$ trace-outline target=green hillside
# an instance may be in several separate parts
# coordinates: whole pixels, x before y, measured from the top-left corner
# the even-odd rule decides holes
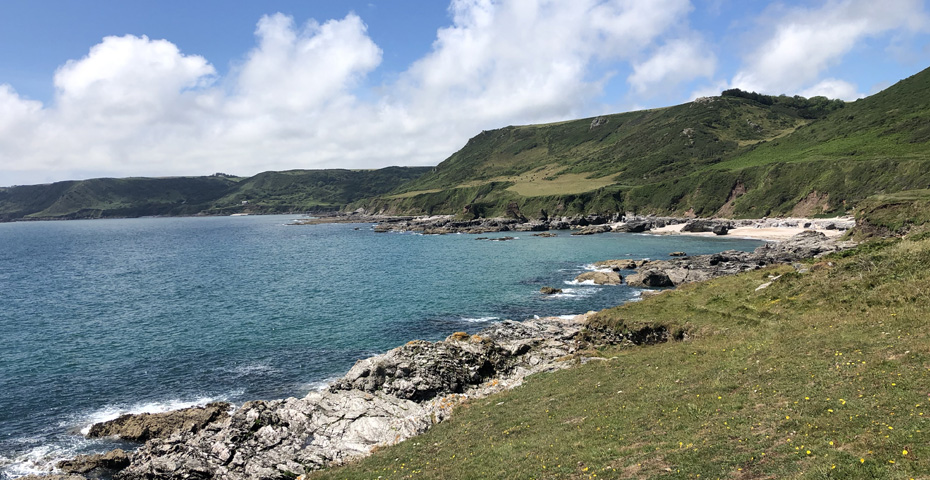
[[[649,346],[610,346],[586,353],[600,358],[568,369],[530,377],[521,387],[486,398],[464,401],[448,420],[415,437],[349,465],[309,475],[310,479],[397,479],[546,478],[675,479],[718,478],[751,479],[925,479],[930,468],[930,331],[926,327],[930,305],[930,233],[926,225],[928,191],[912,195],[870,199],[860,223],[907,225],[905,239],[879,239],[854,249],[793,267],[780,266],[685,286],[602,312],[589,319],[589,327],[597,331],[634,331],[650,326],[686,332],[684,340]],[[757,286],[771,281],[771,286],[757,291]]]
[[[360,201],[357,206],[390,213],[451,213],[474,212],[488,216],[503,214],[512,202],[526,215],[626,212],[738,216],[745,217],[784,214],[812,215],[844,212],[871,194],[930,187],[930,69],[913,76],[874,96],[848,104],[823,98],[775,97],[731,90],[722,95],[668,108],[618,114],[546,125],[516,126],[482,132],[431,172],[384,197]]]
[[[390,167],[378,170],[299,170],[283,172],[266,172],[247,178],[218,175],[202,177],[133,178],[104,178],[39,185],[0,188],[0,221],[50,219],[106,218],[166,215],[303,212],[339,209],[364,197],[386,193],[428,171],[429,167]]]

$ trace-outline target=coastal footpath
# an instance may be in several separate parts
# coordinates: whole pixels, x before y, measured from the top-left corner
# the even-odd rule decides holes
[[[472,335],[457,333],[440,342],[413,341],[386,353],[358,362],[344,377],[332,383],[327,391],[313,392],[303,398],[248,402],[230,413],[229,404],[217,404],[165,414],[127,415],[91,428],[90,436],[114,437],[146,443],[133,453],[115,451],[102,455],[84,456],[58,464],[65,474],[93,477],[118,471],[117,479],[222,478],[226,479],[289,478],[365,456],[376,447],[391,445],[424,432],[449,416],[456,405],[520,385],[529,374],[560,369],[599,358],[593,347],[622,344],[638,345],[688,339],[687,331],[652,325],[624,332],[588,326],[588,314],[569,318],[555,317],[501,322]],[[696,273],[680,279],[679,283],[760,268],[771,263],[789,263],[851,247],[851,242],[839,242],[816,232],[808,232],[788,241],[764,245],[755,251],[678,258],[669,263],[634,261],[635,273],[627,277],[628,283],[646,272],[659,271],[674,279],[678,268]],[[599,268],[624,270],[617,260],[601,263]]]

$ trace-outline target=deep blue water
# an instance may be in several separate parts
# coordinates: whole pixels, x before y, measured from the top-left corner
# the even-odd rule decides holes
[[[369,225],[288,226],[294,216],[257,216],[253,217],[165,218],[0,224],[0,477],[9,478],[44,468],[57,459],[115,447],[110,441],[86,441],[77,432],[94,421],[115,417],[120,412],[157,411],[222,399],[234,402],[301,395],[344,373],[355,361],[415,339],[438,340],[456,331],[475,331],[496,320],[582,313],[619,304],[636,297],[639,292],[624,285],[603,287],[566,284],[594,261],[613,258],[667,258],[667,252],[709,253],[730,249],[751,250],[761,242],[735,239],[613,234],[572,237],[566,231],[551,239],[520,232],[512,242],[476,241],[474,235],[375,234]],[[569,289],[565,295],[545,298],[538,289],[547,285]]]

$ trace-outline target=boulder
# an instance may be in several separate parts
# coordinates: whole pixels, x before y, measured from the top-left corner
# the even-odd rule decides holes
[[[144,442],[154,438],[163,438],[178,433],[195,433],[211,423],[222,421],[228,418],[231,405],[225,402],[214,402],[201,407],[196,407],[160,413],[125,414],[113,420],[94,424],[87,435],[88,438],[115,436],[123,440],[138,442]]]
[[[646,221],[630,221],[616,227],[614,231],[620,232],[633,233],[641,233],[651,229],[651,224]]]
[[[727,235],[730,228],[726,225],[721,225],[723,224],[719,225],[716,225],[712,228],[712,232],[716,235],[720,236]]]
[[[636,273],[627,277],[627,283],[631,286],[635,286],[651,288],[658,287],[670,287],[674,285],[668,274],[664,271],[656,269],[648,269],[641,272]]]
[[[341,390],[358,390],[371,393],[380,392],[402,399],[421,402],[435,397],[452,393],[461,393],[468,387],[482,383],[502,369],[505,356],[501,351],[470,338],[464,341],[454,336],[443,342],[413,341],[384,354],[358,361],[345,376],[331,385],[330,390],[334,392]]]
[[[612,230],[610,226],[603,224],[596,225],[590,225],[572,233],[572,235],[590,235],[594,234],[610,232]]]
[[[594,284],[601,285],[619,285],[622,281],[622,277],[617,272],[613,271],[606,272],[602,271],[594,271],[590,272],[586,272],[579,275],[575,278],[575,282],[580,282],[593,281]]]
[[[540,292],[545,295],[550,295],[560,293],[564,292],[563,291],[562,289],[554,288],[555,287],[543,286],[545,287],[541,287]]]
[[[79,455],[73,459],[61,461],[57,464],[57,468],[66,473],[73,474],[73,473],[92,476],[111,475],[116,472],[125,468],[130,464],[130,454],[121,449],[116,449],[104,454]]]
[[[649,261],[643,260],[638,260],[620,259],[618,260],[608,260],[596,262],[594,266],[599,269],[610,269],[614,271],[625,270],[632,270],[640,267]]]

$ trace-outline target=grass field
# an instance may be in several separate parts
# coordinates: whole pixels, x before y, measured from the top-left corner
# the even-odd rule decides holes
[[[602,359],[555,373],[534,376],[521,388],[459,406],[452,418],[421,436],[376,452],[372,457],[348,466],[310,475],[313,479],[334,478],[734,478],[738,479],[789,478],[928,478],[930,470],[930,327],[930,237],[912,232],[911,239],[874,241],[850,252],[807,263],[800,274],[789,265],[688,286],[597,314],[591,324],[620,330],[647,323],[687,329],[687,340],[643,347],[611,347],[600,350]],[[770,287],[756,292],[758,285],[780,275]]]

